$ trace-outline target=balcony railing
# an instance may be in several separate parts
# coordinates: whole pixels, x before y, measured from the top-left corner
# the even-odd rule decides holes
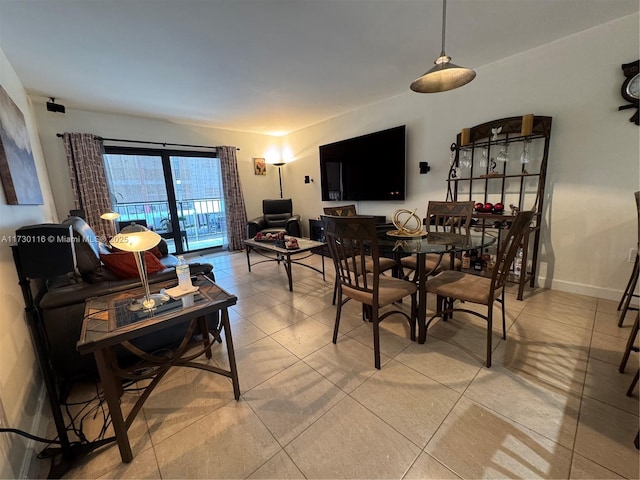
[[[188,250],[193,250],[211,247],[222,246],[224,236],[226,236],[226,220],[223,208],[223,198],[209,198],[177,202],[178,219],[181,231],[186,232]],[[172,227],[168,202],[131,202],[129,203],[118,203],[112,208],[121,215],[117,222],[146,222],[147,227],[161,234],[171,233]],[[167,240],[171,248],[171,241]]]

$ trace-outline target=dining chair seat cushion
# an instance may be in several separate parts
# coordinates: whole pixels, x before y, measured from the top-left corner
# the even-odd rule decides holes
[[[489,295],[491,291],[491,279],[487,277],[483,277],[452,270],[448,270],[443,272],[436,276],[429,279],[426,283],[427,292],[435,294],[442,297],[454,298],[473,303],[489,305]],[[502,289],[495,290],[494,298],[498,297]]]
[[[380,307],[388,305],[403,298],[416,293],[418,287],[415,283],[392,277],[386,276],[379,276],[379,289],[378,304]],[[344,285],[342,287],[343,294],[356,301],[369,305],[373,305],[373,293],[364,291]],[[367,285],[373,285],[373,273],[367,273]]]
[[[395,259],[384,257],[379,257],[378,261],[379,265],[379,270],[381,273],[389,270],[396,267],[397,263]],[[365,267],[368,272],[373,272],[374,268],[373,267],[373,259],[369,257],[366,260]]]
[[[427,275],[433,275],[450,269],[450,262],[448,258],[444,257],[440,260],[440,254],[425,254],[425,271]],[[402,257],[401,262],[403,268],[414,270],[417,270],[417,257],[413,254],[412,256]],[[462,264],[459,258],[454,259],[454,268],[457,270],[461,268]]]

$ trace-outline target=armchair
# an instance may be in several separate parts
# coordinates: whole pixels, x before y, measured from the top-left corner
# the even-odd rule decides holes
[[[268,199],[263,201],[263,216],[252,219],[247,224],[247,238],[254,238],[258,232],[269,233],[284,232],[288,235],[297,237],[301,237],[300,216],[293,214],[292,199]]]

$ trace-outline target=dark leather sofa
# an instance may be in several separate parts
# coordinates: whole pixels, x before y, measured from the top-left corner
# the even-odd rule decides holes
[[[97,371],[93,355],[80,355],[76,348],[76,344],[79,339],[84,316],[85,300],[91,297],[114,293],[141,286],[140,279],[120,279],[100,262],[100,253],[106,251],[89,225],[81,217],[70,217],[61,224],[71,225],[76,239],[75,246],[78,275],[71,274],[52,280],[47,291],[37,303],[37,310],[47,338],[49,354],[52,366],[61,382],[69,382],[80,377],[95,375]],[[134,343],[143,350],[152,352],[175,344],[182,339],[186,330],[186,325],[180,325],[140,339]],[[164,255],[160,260],[167,268],[162,271],[148,276],[150,284],[176,279],[175,267],[178,258],[168,253],[164,243]],[[213,279],[212,265],[205,263],[190,263],[191,274],[204,274]],[[124,363],[132,363],[132,355],[123,349],[118,354],[118,359]],[[217,317],[207,318],[210,328],[215,328],[218,323]]]
[[[285,231],[287,235],[301,237],[300,215],[293,215],[292,199],[268,199],[263,201],[263,216],[249,220],[247,224],[247,238],[254,238],[258,232],[267,233],[275,233]]]

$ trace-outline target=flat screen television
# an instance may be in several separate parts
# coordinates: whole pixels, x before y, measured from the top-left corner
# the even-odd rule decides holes
[[[405,200],[405,145],[406,125],[397,127],[325,145],[319,147],[322,201],[354,201]]]

